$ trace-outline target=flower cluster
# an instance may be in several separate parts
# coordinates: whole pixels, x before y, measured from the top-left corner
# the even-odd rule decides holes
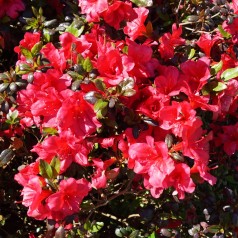
[[[154,36],[149,6],[137,6],[130,1],[112,0],[78,0],[78,10],[84,17],[79,29],[73,24],[59,35],[57,43],[46,40],[45,31],[26,32],[19,44],[14,50],[18,55],[15,73],[28,83],[26,88],[17,92],[16,103],[22,129],[37,128],[42,136],[40,141],[30,150],[38,155],[36,161],[25,166],[15,176],[15,180],[23,186],[22,194],[23,198],[22,204],[28,208],[28,215],[40,220],[51,219],[61,223],[68,217],[78,213],[84,199],[91,194],[106,188],[117,179],[124,168],[133,171],[136,176],[132,182],[135,190],[148,189],[154,198],[159,198],[165,190],[171,189],[173,196],[184,199],[187,193],[192,194],[195,190],[197,184],[206,182],[213,186],[216,182],[216,178],[210,171],[214,168],[210,165],[218,160],[213,155],[222,150],[227,157],[234,155],[238,149],[238,111],[237,30],[237,18],[232,22],[225,21],[212,35],[203,31],[193,44],[183,36],[183,24],[172,24],[172,28],[158,36]],[[234,0],[229,6],[237,12],[237,1]],[[142,186],[136,186],[138,176]],[[214,48],[219,55],[214,56]],[[77,172],[71,173],[73,167]],[[110,31],[119,33],[113,35]]]

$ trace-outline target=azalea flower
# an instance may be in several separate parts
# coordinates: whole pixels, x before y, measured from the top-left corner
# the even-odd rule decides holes
[[[166,60],[167,60],[173,57],[174,55],[174,47],[182,45],[184,45],[186,40],[180,37],[182,33],[182,26],[179,26],[178,29],[175,23],[172,26],[172,34],[170,33],[165,33],[159,40],[160,43],[159,48],[159,52],[162,58]]]
[[[25,6],[22,0],[0,0],[0,18],[4,16],[5,15],[7,15],[12,18],[17,18],[19,14],[19,12],[24,10],[25,8]]]
[[[100,14],[107,10],[108,8],[108,1],[106,0],[79,0],[78,3],[79,7],[81,8],[81,12],[82,14],[86,14],[86,20],[89,22],[98,22],[100,19]]]
[[[80,138],[84,138],[89,135],[95,132],[97,128],[101,126],[101,123],[96,119],[96,115],[92,107],[92,105],[86,102],[83,97],[84,96],[82,92],[76,92],[71,96],[70,96],[63,102],[61,107],[58,112],[56,117],[58,125],[60,132],[67,130],[71,131],[73,135]]]
[[[83,179],[76,180],[73,178],[69,178],[61,181],[59,185],[59,190],[53,194],[51,195],[45,200],[46,206],[49,210],[50,214],[49,213],[48,219],[53,219],[57,221],[62,220],[66,217],[73,214],[78,212],[80,209],[80,205],[83,199],[87,195],[90,190],[90,185],[87,180]]]
[[[135,13],[136,11],[137,16],[135,19],[127,23],[126,27],[124,27],[124,33],[128,35],[132,41],[133,40],[134,40],[140,36],[144,35],[146,32],[146,28],[144,24],[145,21],[148,15],[149,11],[149,10],[143,7],[139,7],[141,8],[134,8]]]

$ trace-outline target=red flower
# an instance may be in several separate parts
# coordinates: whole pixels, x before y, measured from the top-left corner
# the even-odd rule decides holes
[[[68,88],[71,84],[71,82],[72,78],[68,75],[67,74],[63,74],[58,70],[54,69],[50,69],[45,73],[39,72],[35,72],[34,74],[34,78],[33,85],[37,87],[36,90],[39,91],[44,91],[48,88],[51,87],[55,88],[59,92],[64,90]]]
[[[122,58],[118,50],[119,49],[109,49],[105,52],[99,55],[97,62],[97,68],[101,76],[105,77],[105,80],[109,83],[113,85],[118,83],[123,80],[123,74],[122,76],[123,71]]]
[[[75,92],[74,94],[65,100],[62,104],[62,105],[57,114],[57,119],[60,132],[67,130],[71,131],[77,137],[81,137],[83,138],[95,132],[97,127],[99,127],[102,125],[96,120],[96,115],[92,107],[92,105],[86,102],[83,97],[83,93],[81,92]]]
[[[233,22],[230,24],[227,23],[227,21],[224,21],[222,25],[222,26],[224,30],[232,35],[232,42],[236,44],[237,44],[238,40],[238,18],[234,18]]]
[[[222,144],[223,144],[224,151],[225,151],[227,155],[231,156],[233,154],[237,151],[238,151],[238,123],[234,124],[236,125],[224,126],[222,127],[223,131],[223,133],[218,135],[217,145]]]
[[[43,189],[43,188],[46,184],[43,179],[37,176],[33,176],[29,181],[24,187],[21,194],[23,198],[22,204],[27,207],[29,207],[27,214],[29,216],[41,220],[45,219],[48,215],[48,209],[42,204],[45,200],[52,192],[47,189]]]
[[[166,176],[172,172],[174,168],[174,163],[172,159],[168,155],[168,151],[167,147],[165,143],[161,141],[155,143],[153,137],[147,135],[146,140],[147,143],[135,143],[129,147],[129,158],[128,167],[133,169],[136,173],[145,175],[146,183],[149,187],[159,189],[158,191],[160,191],[167,187],[166,181],[165,180]],[[156,197],[160,195],[160,192]],[[132,162],[129,161],[132,160]]]
[[[22,0],[0,0],[0,18],[4,16],[5,15],[7,15],[12,18],[17,18],[19,14],[19,12],[24,10],[25,8],[25,6]]]
[[[190,177],[190,167],[183,163],[180,163],[175,165],[175,169],[167,176],[166,181],[168,186],[173,187],[175,188],[178,194],[178,198],[180,199],[184,199],[185,195],[185,192],[191,193],[194,192],[195,188],[195,185]]]
[[[160,54],[163,59],[167,60],[173,57],[174,55],[174,47],[185,44],[185,39],[184,39],[180,37],[182,33],[182,28],[180,25],[177,29],[175,22],[172,27],[172,34],[170,33],[165,33],[161,38],[160,36],[159,43],[160,41],[159,50]]]
[[[160,65],[159,70],[161,74],[161,75],[155,78],[154,82],[156,87],[156,91],[164,96],[174,96],[179,94],[184,87],[182,77],[181,79],[179,71],[176,67],[170,66],[166,67],[166,66],[161,67]]]
[[[135,42],[128,39],[127,39],[126,43],[128,44],[128,51],[127,55],[124,55],[122,59],[125,70],[128,74],[128,75],[132,77],[136,77],[136,78],[138,82],[140,78],[144,78],[153,77],[154,75],[155,67],[157,66],[157,62],[156,59],[152,58],[153,51],[152,50],[150,46],[145,44],[141,45],[136,43]],[[143,57],[140,56],[143,55]]]
[[[83,199],[87,195],[90,190],[90,186],[87,180],[84,179],[76,180],[73,178],[69,178],[61,181],[59,185],[59,190],[55,193],[49,196],[46,200],[46,207],[49,209],[50,213],[48,217],[46,218],[51,219],[53,219],[57,221],[62,220],[67,216],[71,215],[78,212],[80,209],[80,205]]]
[[[188,102],[184,101],[180,103],[178,102],[173,101],[171,106],[166,106],[162,107],[159,113],[159,119],[163,121],[163,123],[160,127],[166,130],[172,129],[172,133],[173,132],[175,136],[177,136],[181,137],[183,131],[184,125],[191,125],[196,118],[196,111],[192,109],[191,105]]]
[[[183,154],[184,155],[189,157],[194,160],[195,165],[199,165],[198,172],[199,170],[200,175],[203,179],[207,181],[211,184],[214,184],[216,181],[215,177],[214,177],[208,173],[207,174],[208,169],[207,165],[209,160],[209,141],[212,140],[212,132],[211,132],[205,137],[202,135],[206,132],[201,127],[203,123],[202,122],[198,117],[191,125],[184,125],[182,136],[183,141],[182,142],[177,144],[172,147],[171,151],[177,151],[181,150]]]
[[[207,83],[209,78],[211,77],[210,70],[210,61],[207,57],[203,57],[196,61],[190,60],[187,61],[181,64],[181,69],[183,73],[183,77],[189,86],[193,94],[194,93],[195,93],[202,89],[203,86]]]
[[[86,14],[86,20],[89,22],[98,22],[100,19],[100,14],[104,12],[104,11],[108,9],[108,1],[106,0],[79,0],[79,7],[81,8],[81,12],[82,14]]]
[[[109,6],[107,10],[102,13],[102,16],[105,22],[111,26],[112,26],[117,30],[120,28],[120,24],[122,21],[127,20],[131,21],[137,17],[137,15],[129,2],[116,1]]]
[[[20,169],[19,173],[14,176],[14,178],[17,182],[23,186],[26,186],[28,182],[38,174],[39,174],[39,162],[37,161],[28,165],[23,168]]]
[[[57,49],[55,47],[52,43],[47,43],[41,50],[40,52],[50,61],[50,65],[48,66],[51,66],[56,69],[60,70],[62,73],[66,66],[66,59],[64,57],[63,53],[61,52]]]
[[[108,169],[112,164],[116,162],[116,158],[112,157],[111,159],[104,161],[100,160],[102,159],[96,159],[98,158],[93,159],[93,167],[94,165],[97,169],[92,178],[92,187],[97,188],[95,189],[104,188],[107,186],[107,180],[109,179],[113,179],[117,176],[119,172],[119,168],[116,168],[108,170]]]
[[[212,38],[211,34],[205,33],[207,34],[203,33],[202,34],[199,39],[198,39],[196,43],[209,58],[211,50],[211,49],[216,43],[219,39],[222,39],[218,36],[216,36]]]
[[[62,48],[60,50],[63,54],[65,59],[70,61],[71,64],[76,64],[77,62],[77,57],[80,53],[81,54],[83,55],[83,51],[84,52],[90,48],[92,44],[86,41],[82,41],[80,38],[76,38],[73,34],[66,32],[59,37]]]
[[[16,46],[14,49],[15,52],[19,54],[20,54],[21,50],[20,47],[27,48],[25,49],[31,50],[34,45],[40,41],[40,33],[36,32],[34,33],[26,32],[24,36],[24,39],[20,41],[20,46]],[[25,58],[22,54],[23,59],[25,59]]]
[[[144,35],[146,32],[146,28],[144,24],[145,21],[149,12],[149,10],[143,7],[139,7],[141,8],[134,8],[134,10],[137,15],[137,17],[133,20],[127,23],[126,27],[124,27],[124,33],[128,35],[132,41],[133,40],[134,40],[140,36]]]
[[[50,162],[54,156],[57,156],[60,160],[60,173],[63,173],[70,166],[73,161],[78,163],[83,166],[88,165],[88,161],[87,156],[91,148],[89,145],[87,145],[85,141],[81,141],[71,134],[70,131],[64,131],[58,136],[51,136],[47,138],[41,143],[36,145],[32,150],[32,151],[37,153],[39,155],[40,159],[44,159],[50,163]]]

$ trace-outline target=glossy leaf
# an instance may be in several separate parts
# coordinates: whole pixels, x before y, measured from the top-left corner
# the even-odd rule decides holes
[[[231,79],[238,77],[238,67],[234,67],[236,68],[231,68],[224,71],[221,75],[221,79],[225,81],[225,82]]]

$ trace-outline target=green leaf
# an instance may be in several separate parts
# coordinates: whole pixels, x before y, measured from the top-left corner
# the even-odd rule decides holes
[[[133,231],[129,236],[129,238],[137,238],[139,234],[139,231],[137,230]]]
[[[28,64],[22,63],[24,64],[20,64],[20,65],[16,67],[15,71],[17,75],[21,75],[26,74],[32,71],[32,69]]]
[[[222,25],[218,25],[218,28],[222,36],[226,39],[230,38],[231,36],[231,34],[225,31],[222,27]]]
[[[9,85],[9,83],[7,82],[5,83],[0,84],[0,93],[4,92],[8,87]]]
[[[225,90],[227,87],[224,83],[218,82],[217,81],[217,86],[213,88],[213,91],[218,92]]]
[[[195,54],[195,52],[196,52],[194,48],[191,48],[188,56],[188,59],[192,59]]]
[[[206,229],[209,233],[213,233],[214,234],[219,232],[221,228],[219,225],[210,225],[212,226],[208,226]]]
[[[22,55],[26,57],[26,59],[32,59],[33,57],[31,51],[30,51],[27,49],[21,46],[20,47],[20,48]]]
[[[9,79],[9,76],[8,75],[4,73],[0,73],[0,80],[5,80]]]
[[[220,62],[216,64],[211,67],[211,74],[214,75],[215,75],[222,69],[223,63],[222,59]]]
[[[96,224],[93,224],[91,230],[91,232],[95,233],[102,229],[102,228],[104,225],[104,223],[102,222],[96,222]]]
[[[49,179],[53,178],[53,174],[52,167],[44,160],[40,159],[39,169],[40,171],[40,175],[45,178]]]
[[[99,99],[99,101],[98,99],[94,106],[94,110],[98,119],[101,119],[105,117],[107,113],[107,111],[108,101],[104,101],[103,99]]]
[[[87,93],[84,95],[84,100],[91,104],[95,104],[99,98],[100,99],[102,96],[102,95],[95,91],[91,91]]]
[[[116,228],[115,233],[116,236],[119,237],[123,237],[123,233],[122,235],[121,230],[120,228]]]
[[[37,17],[39,13],[38,12],[36,8],[32,6],[32,11],[35,17]]]
[[[225,81],[225,82],[231,79],[238,77],[238,67],[234,67],[236,68],[231,68],[224,71],[221,75],[221,79]]]
[[[76,37],[78,37],[83,33],[85,26],[83,25],[78,29],[74,22],[66,28],[65,32],[68,32],[72,34]]]
[[[104,101],[103,99],[99,99],[99,101],[98,99],[94,106],[94,110],[96,113],[101,110],[107,107],[108,105],[108,101]]]
[[[13,121],[15,121],[17,119],[18,115],[18,111],[16,110],[12,111],[9,111],[7,115],[7,119]]]
[[[155,233],[154,231],[152,234],[150,234],[148,238],[156,238]]]
[[[43,38],[45,42],[50,42],[50,37],[51,39],[50,35],[49,30],[45,29],[43,29]]]
[[[32,47],[31,52],[33,56],[34,56],[39,53],[43,45],[44,44],[40,41],[41,42],[38,42]]]
[[[12,149],[6,149],[2,151],[0,155],[0,167],[5,167],[3,166],[7,165],[8,162],[14,157],[14,153],[13,153]]]
[[[132,89],[128,89],[121,94],[124,96],[130,97],[136,94],[136,90]]]
[[[138,6],[141,7],[151,7],[153,4],[153,0],[131,0],[131,2],[132,2]]]
[[[83,62],[83,64],[82,65],[84,70],[89,73],[91,70],[92,72],[93,67],[91,61],[89,57],[87,57]]]
[[[53,176],[52,174],[53,178],[56,178],[60,171],[60,160],[59,158],[55,156],[52,160],[50,164],[53,174]]]
[[[133,89],[134,87],[134,83],[135,85],[134,79],[130,77],[129,77],[127,78],[126,78],[121,82],[119,84],[117,88],[117,89],[123,96],[127,96],[128,97],[132,96],[137,92]]]
[[[130,89],[134,88],[135,83],[133,78],[129,77],[127,78],[126,78],[121,82],[119,84],[123,91],[127,91],[125,90]]]
[[[43,134],[48,135],[56,135],[58,133],[57,129],[56,129],[52,127],[44,127],[43,130]]]
[[[100,90],[104,92],[106,88],[106,86],[104,82],[103,83],[102,79],[96,78],[98,79],[95,79],[94,83],[96,87]]]

